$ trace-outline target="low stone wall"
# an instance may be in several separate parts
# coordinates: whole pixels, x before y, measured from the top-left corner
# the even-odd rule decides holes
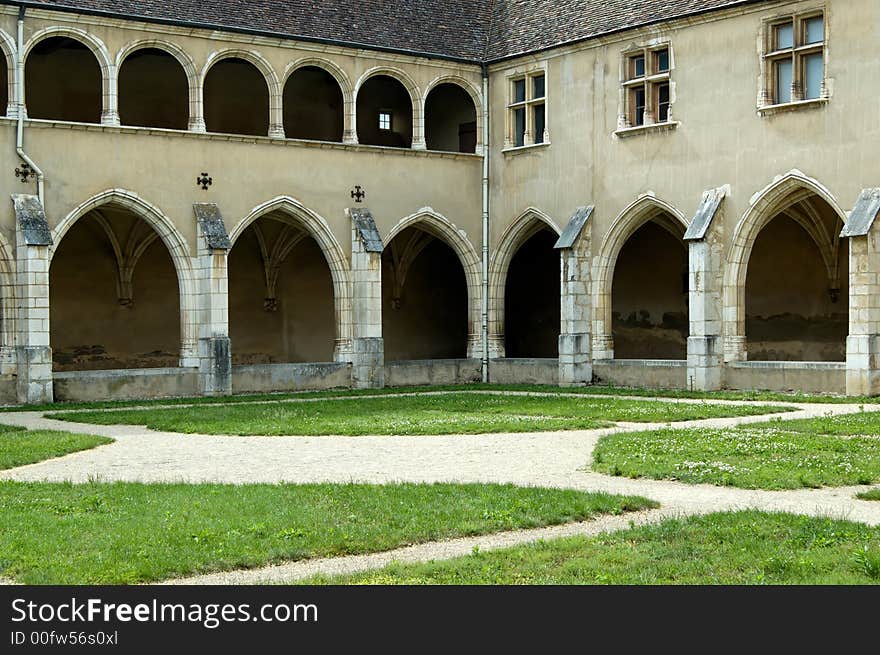
[[[845,393],[846,381],[846,364],[842,362],[795,362],[791,361],[771,362],[755,362],[730,363],[725,367],[723,381],[726,388],[741,390],[796,391],[807,393]]]
[[[386,362],[385,369],[385,384],[390,387],[463,384],[481,381],[481,364],[479,359],[446,359],[442,360],[411,360]]]
[[[622,360],[598,360],[593,363],[594,378],[597,383],[626,387],[681,389],[687,389],[687,360]]]
[[[54,396],[56,401],[75,401],[84,402],[108,400],[125,400],[170,397],[195,396],[198,392],[198,370],[194,368],[159,368],[157,369],[127,369],[92,371],[58,372],[53,373],[54,383]]]
[[[541,384],[554,385],[558,384],[559,359],[553,358],[500,358],[490,360],[489,374],[491,383],[498,384]]]
[[[349,388],[351,384],[351,363],[290,363],[232,366],[232,383],[233,393],[252,393],[309,390],[322,390],[334,388]]]

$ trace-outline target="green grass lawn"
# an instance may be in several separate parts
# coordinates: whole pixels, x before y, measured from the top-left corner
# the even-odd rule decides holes
[[[619,476],[677,480],[688,483],[706,483],[747,488],[772,489],[869,484],[880,479],[880,415],[880,411],[845,416],[782,422],[777,421],[723,429],[672,429],[612,435],[601,438],[594,452],[593,470]]]
[[[679,519],[590,538],[567,538],[496,551],[484,552],[451,560],[412,565],[395,564],[381,570],[342,577],[309,579],[306,584],[546,584],[694,584],[703,585],[806,584],[880,584],[880,529],[856,523],[783,514],[772,514],[749,511]]]
[[[525,432],[598,428],[609,425],[611,421],[667,422],[706,418],[774,413],[788,408],[757,405],[726,405],[669,403],[608,398],[578,398],[494,395],[456,393],[452,394],[323,400],[317,402],[292,403],[213,405],[179,408],[101,411],[49,414],[47,417],[82,423],[147,425],[151,429],[186,433],[246,435],[426,435],[467,433]]]
[[[0,470],[9,469],[45,460],[111,443],[112,439],[96,436],[54,431],[29,431],[21,427],[0,425]]]
[[[108,409],[128,407],[168,406],[190,404],[205,405],[239,403],[300,398],[328,398],[409,394],[436,391],[469,392],[476,391],[508,391],[557,394],[561,393],[594,396],[626,396],[763,402],[834,403],[845,403],[880,404],[880,397],[848,397],[837,395],[815,395],[758,391],[720,391],[716,392],[620,387],[597,385],[561,388],[557,386],[524,384],[508,385],[474,383],[463,385],[450,385],[356,390],[343,388],[320,391],[260,394],[243,394],[231,396],[165,398],[149,400],[133,400],[61,403],[24,406],[0,406],[0,413],[41,410]]]
[[[127,483],[73,485],[69,484],[0,482],[0,575],[28,584],[107,584],[143,582],[190,574],[257,566],[289,560],[381,551],[413,543],[583,520],[602,514],[614,514],[657,506],[646,499],[558,490],[497,485],[405,484],[383,486],[350,484],[272,485],[150,485]]]
[[[873,490],[861,493],[857,495],[858,499],[873,501],[880,501],[880,489],[873,489]]]

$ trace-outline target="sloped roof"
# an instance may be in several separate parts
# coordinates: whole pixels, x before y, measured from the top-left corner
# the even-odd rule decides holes
[[[478,62],[495,60],[548,48],[630,28],[732,6],[772,0],[324,0],[46,0],[0,0],[0,3],[107,15],[149,21],[263,34],[295,39],[334,42],[345,45]]]
[[[770,0],[500,0],[496,5],[485,59],[490,61],[542,50],[647,24],[651,24],[737,5],[751,4]]]

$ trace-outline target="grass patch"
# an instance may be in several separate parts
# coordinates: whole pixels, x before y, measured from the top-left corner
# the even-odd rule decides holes
[[[344,388],[320,391],[309,391],[285,393],[251,394],[211,397],[186,397],[145,400],[129,400],[86,402],[72,402],[36,405],[1,406],[0,412],[75,410],[88,409],[115,409],[129,407],[226,404],[304,398],[329,398],[407,394],[437,391],[469,392],[474,391],[509,391],[558,394],[562,393],[595,396],[627,396],[684,399],[725,400],[751,402],[783,402],[839,404],[880,404],[880,397],[847,397],[839,395],[811,395],[800,393],[787,393],[756,391],[728,391],[708,392],[660,389],[619,387],[600,385],[561,388],[557,386],[547,385],[513,384],[509,385],[473,383],[462,385],[449,385],[355,390]]]
[[[754,489],[786,489],[869,484],[880,479],[880,440],[874,436],[849,436],[880,434],[880,413],[863,413],[851,415],[784,422],[772,422],[720,429],[666,429],[654,431],[611,435],[601,438],[595,450],[592,468],[598,472],[619,476],[677,480],[688,483],[705,483]]]
[[[646,499],[571,491],[498,485],[406,484],[380,486],[351,484],[269,485],[149,485],[129,483],[71,485],[67,484],[0,482],[0,574],[28,584],[111,584],[153,581],[175,576],[264,565],[288,560],[381,551],[413,543],[584,520],[600,514],[614,514],[657,506]]]
[[[880,411],[863,411],[857,413],[835,416],[830,415],[817,418],[796,420],[785,423],[785,429],[789,431],[814,435],[845,436],[857,436],[880,437]]]
[[[762,414],[789,410],[783,407],[668,403],[610,398],[576,398],[453,393],[444,395],[429,395],[325,400],[305,403],[242,404],[151,410],[147,409],[101,412],[53,413],[47,417],[81,423],[145,425],[156,430],[186,433],[248,435],[431,435],[590,429],[609,425],[611,421],[665,422],[718,417]]]
[[[864,500],[873,501],[880,501],[880,489],[873,489],[873,490],[857,494],[857,498]]]
[[[568,538],[467,556],[451,560],[412,565],[395,564],[378,571],[331,578],[321,577],[310,579],[307,584],[504,584],[615,584],[638,585],[653,584],[736,585],[773,584],[880,584],[880,529],[856,523],[783,514],[773,514],[749,511],[679,519],[590,538]]]
[[[24,427],[0,425],[0,470],[4,470],[35,463],[49,459],[111,443],[113,439],[97,436],[54,431],[28,431]]]

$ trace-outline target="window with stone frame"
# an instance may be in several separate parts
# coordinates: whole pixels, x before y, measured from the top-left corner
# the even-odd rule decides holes
[[[542,144],[548,142],[546,119],[546,72],[542,70],[510,78],[510,86],[508,108],[508,136],[506,147],[519,147]]]
[[[641,48],[624,52],[622,90],[623,102],[621,128],[631,128],[672,122],[671,105],[671,86],[672,52],[668,44],[651,47]]]
[[[762,102],[764,106],[780,105],[826,98],[825,71],[826,31],[824,11],[819,10],[774,19],[765,24],[763,67],[764,88],[762,94]]]

